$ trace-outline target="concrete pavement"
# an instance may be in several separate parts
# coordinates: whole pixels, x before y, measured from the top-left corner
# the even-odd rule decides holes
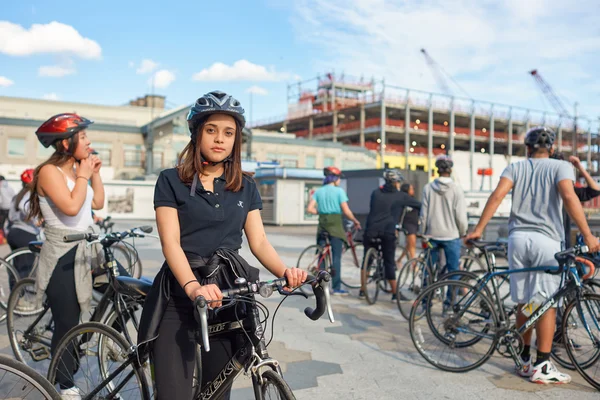
[[[381,295],[376,305],[370,306],[353,296],[333,298],[336,322],[332,324],[324,317],[318,321],[311,321],[304,316],[304,307],[313,305],[313,300],[294,296],[284,301],[275,319],[273,344],[269,347],[270,355],[281,362],[285,377],[298,399],[396,399],[400,398],[423,399],[539,399],[575,397],[579,399],[598,399],[598,394],[575,371],[571,371],[573,383],[561,386],[547,386],[531,384],[513,374],[513,361],[497,355],[477,370],[461,374],[446,373],[435,368],[421,358],[411,341],[407,323],[387,295]],[[301,250],[314,241],[314,228],[293,228],[267,227],[268,237],[286,264],[293,266]],[[163,260],[158,241],[150,238],[135,242],[143,260],[144,276],[154,277]],[[243,376],[236,382],[233,399],[253,398],[249,379]],[[11,354],[4,323],[0,328],[0,352]],[[272,314],[282,298],[275,293],[271,298],[262,300]],[[259,265],[245,244],[241,254],[253,265]],[[261,279],[267,279],[270,274],[261,267]],[[271,332],[271,320],[268,321],[267,339]],[[130,227],[133,223],[119,223],[120,227]]]

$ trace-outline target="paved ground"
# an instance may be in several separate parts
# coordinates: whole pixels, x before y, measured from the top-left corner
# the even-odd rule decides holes
[[[447,373],[436,369],[421,358],[410,340],[407,323],[387,296],[383,296],[375,306],[368,306],[355,296],[334,298],[335,323],[331,324],[325,317],[315,322],[308,320],[301,311],[312,302],[299,297],[291,297],[284,302],[275,318],[274,340],[269,349],[271,355],[282,362],[285,377],[299,399],[396,399],[400,398],[429,399],[541,399],[574,397],[578,399],[598,399],[598,394],[574,372],[572,384],[558,387],[534,385],[514,375],[512,361],[497,355],[477,370],[462,374]],[[289,228],[267,227],[268,236],[287,265],[294,265],[301,250],[314,241],[314,228]],[[158,240],[147,239],[136,243],[144,262],[144,275],[154,277],[163,261]],[[237,399],[253,398],[248,378],[238,380],[232,398]],[[11,354],[4,324],[0,329],[0,352]],[[275,295],[264,302],[273,313],[281,298]],[[245,244],[242,253],[252,263],[258,265]],[[270,275],[263,269],[260,276],[266,278]],[[7,250],[0,248],[0,255]],[[120,226],[129,227],[130,222]]]

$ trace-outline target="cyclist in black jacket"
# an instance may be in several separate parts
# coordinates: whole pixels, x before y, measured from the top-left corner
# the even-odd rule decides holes
[[[370,203],[370,210],[367,219],[364,237],[364,250],[366,255],[369,248],[374,246],[372,241],[377,238],[381,238],[386,279],[390,281],[392,296],[392,300],[395,300],[396,286],[396,277],[395,273],[396,267],[395,261],[396,241],[396,228],[405,207],[420,209],[421,203],[406,193],[399,190],[403,177],[401,173],[395,169],[384,170],[385,184],[381,187],[372,192]],[[359,298],[364,296],[363,290],[360,290]]]

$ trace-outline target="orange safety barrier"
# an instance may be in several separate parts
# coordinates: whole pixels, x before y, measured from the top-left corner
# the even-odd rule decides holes
[[[493,174],[493,169],[491,168],[479,168],[477,172],[478,175],[487,176],[492,176]]]

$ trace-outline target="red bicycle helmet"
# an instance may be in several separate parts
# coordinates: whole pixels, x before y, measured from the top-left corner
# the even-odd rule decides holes
[[[339,177],[343,176],[342,171],[337,168],[338,167],[332,166],[327,166],[329,167],[325,167],[323,171],[325,176],[331,176],[329,175],[339,176]]]
[[[27,184],[31,183],[33,181],[34,175],[34,169],[27,169],[21,174],[20,178],[22,182],[22,183]]]
[[[85,129],[94,122],[73,113],[62,113],[54,116],[50,118],[41,125],[36,132],[38,139],[43,146],[47,148],[59,140],[67,139]]]

